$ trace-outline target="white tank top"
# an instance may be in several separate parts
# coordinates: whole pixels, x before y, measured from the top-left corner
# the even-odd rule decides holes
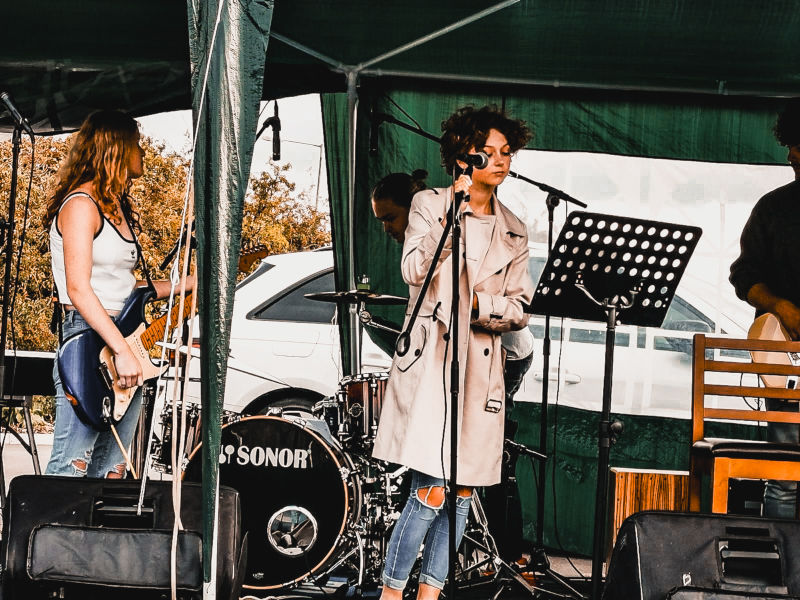
[[[94,236],[92,248],[92,267],[90,281],[91,287],[106,310],[117,311],[123,307],[125,301],[135,287],[136,279],[133,272],[138,258],[137,248],[135,242],[124,238],[97,206],[102,219],[100,231]],[[52,270],[60,302],[64,304],[73,304],[67,293],[63,247],[63,239],[57,225],[58,214],[51,225],[49,234]],[[85,196],[93,200],[87,193],[77,192],[67,196],[61,206],[59,212],[70,199],[76,196]]]

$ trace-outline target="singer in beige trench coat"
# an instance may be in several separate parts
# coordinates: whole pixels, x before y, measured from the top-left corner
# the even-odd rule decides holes
[[[504,419],[504,392],[502,355],[500,333],[527,327],[528,317],[523,311],[523,304],[531,302],[533,287],[529,271],[526,226],[493,196],[494,215],[476,215],[466,205],[462,217],[459,314],[473,317],[459,322],[460,399],[457,485],[482,487],[500,482]],[[452,347],[448,340],[452,282],[451,245],[448,241],[411,333],[410,350],[403,356],[394,355],[373,454],[376,458],[404,465],[426,474],[449,479],[450,463],[450,356]],[[409,301],[406,316],[407,323],[443,231],[441,218],[450,202],[453,187],[419,191],[413,198],[402,254],[402,276],[409,285]],[[473,291],[478,301],[478,311],[472,311]]]

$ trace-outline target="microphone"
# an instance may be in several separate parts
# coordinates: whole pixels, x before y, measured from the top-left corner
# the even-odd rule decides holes
[[[470,166],[479,169],[483,169],[487,167],[489,162],[489,158],[487,154],[483,152],[478,152],[474,153],[466,153],[458,154],[456,158]]]
[[[26,119],[18,111],[10,95],[4,90],[0,95],[0,99],[12,117],[17,126],[21,126],[32,139],[34,138],[34,131]]]
[[[266,119],[254,138],[257,140],[266,129],[267,127],[271,127],[273,133],[272,140],[273,160],[280,160],[280,135],[281,125],[278,113],[278,105],[275,101],[274,113],[273,116]]]
[[[273,133],[273,160],[277,161],[281,159],[280,142],[281,123],[278,115],[279,113],[278,104],[276,100],[274,108],[274,113],[271,125]]]
[[[369,154],[373,156],[377,154],[378,148],[378,138],[379,128],[382,120],[373,110],[370,113],[369,148]]]

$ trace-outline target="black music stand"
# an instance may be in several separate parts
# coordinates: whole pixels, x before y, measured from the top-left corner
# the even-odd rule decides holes
[[[621,432],[621,423],[610,423],[611,391],[616,324],[659,327],[662,323],[681,277],[702,233],[699,227],[577,211],[570,214],[552,251],[538,284],[531,306],[533,313],[606,322],[605,361],[601,416],[598,435],[598,463],[592,562],[592,600],[600,600],[602,580],[602,560],[608,485],[610,446],[616,435]]]

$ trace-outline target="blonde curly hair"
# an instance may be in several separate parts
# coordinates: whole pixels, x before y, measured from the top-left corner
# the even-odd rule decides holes
[[[77,187],[91,181],[99,198],[95,198],[104,214],[118,226],[121,222],[117,200],[138,229],[138,217],[126,192],[129,186],[128,167],[131,154],[138,142],[139,136],[138,122],[125,113],[114,110],[99,110],[87,117],[74,137],[67,155],[56,174],[43,221],[45,228],[49,228],[56,217],[66,196]]]

